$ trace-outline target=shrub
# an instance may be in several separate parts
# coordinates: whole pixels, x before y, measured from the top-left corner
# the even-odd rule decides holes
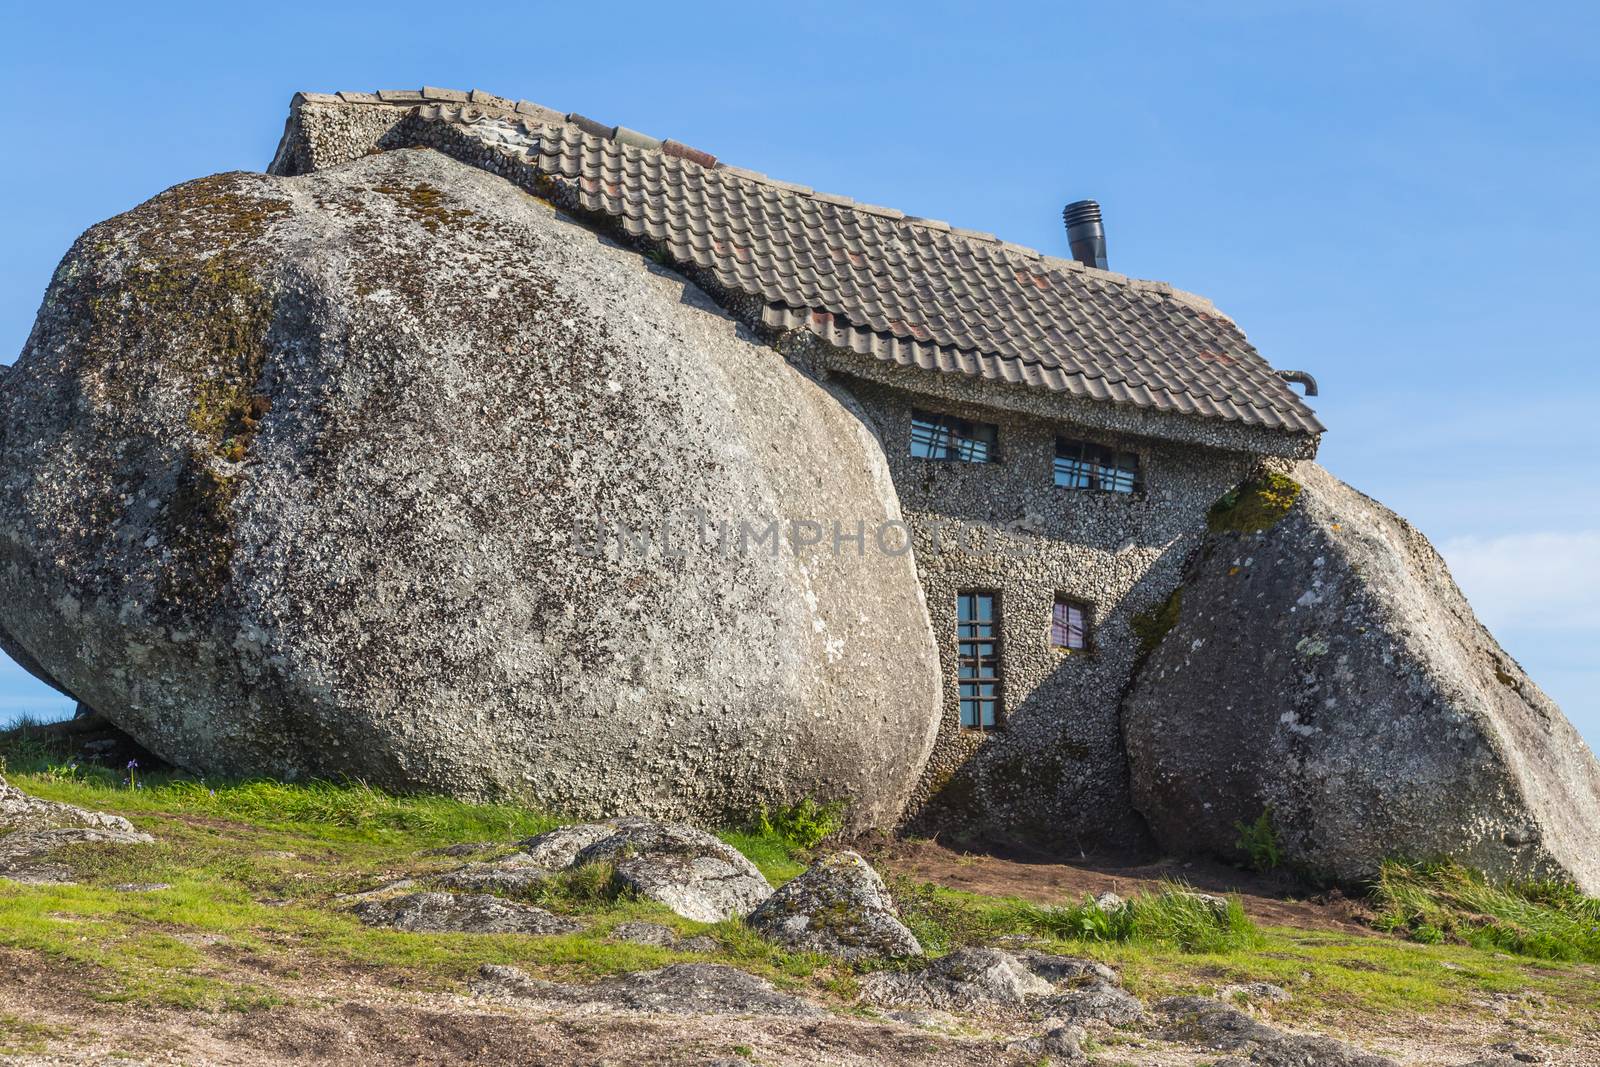
[[[1235,820],[1234,827],[1240,835],[1235,847],[1248,854],[1251,868],[1262,873],[1275,869],[1280,865],[1282,857],[1276,831],[1271,818],[1271,810],[1268,806],[1251,825]]]

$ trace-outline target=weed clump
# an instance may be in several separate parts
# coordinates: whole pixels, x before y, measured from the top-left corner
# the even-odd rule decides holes
[[[1248,855],[1251,868],[1262,873],[1276,869],[1282,862],[1282,855],[1275,826],[1272,821],[1271,808],[1267,807],[1253,823],[1249,824],[1236,820],[1233,826],[1240,835],[1235,846]]]
[[[1514,882],[1503,886],[1491,885],[1482,874],[1452,862],[1412,863],[1384,862],[1371,894],[1378,911],[1377,927],[1429,944],[1462,943],[1482,949],[1552,960],[1600,962],[1600,899],[1586,897],[1571,885],[1553,881]]]
[[[939,953],[970,944],[988,943],[1008,935],[1028,935],[1078,943],[1112,943],[1172,949],[1188,953],[1221,953],[1258,947],[1264,938],[1236,898],[1221,898],[1199,893],[1183,883],[1163,883],[1157,891],[1117,903],[1103,904],[1089,897],[1077,905],[1050,907],[1014,900],[992,901],[895,876],[889,883],[903,921],[929,951]]]

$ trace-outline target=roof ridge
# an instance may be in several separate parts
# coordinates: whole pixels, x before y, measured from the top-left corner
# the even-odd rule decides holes
[[[477,107],[545,123],[575,126],[584,133],[643,151],[655,151],[696,163],[700,166],[775,189],[781,195],[794,195],[886,218],[909,227],[961,237],[1058,271],[1081,274],[1091,279],[1124,286],[1141,293],[1167,298],[1205,314],[1221,318],[1238,327],[1236,322],[1209,299],[1159,280],[1141,279],[1117,272],[1091,267],[1073,259],[1051,256],[1033,248],[998,238],[995,234],[956,226],[946,221],[911,215],[897,209],[860,202],[846,196],[818,191],[811,187],[774,178],[764,173],[724,163],[712,154],[671,139],[659,139],[623,126],[610,126],[576,112],[564,113],[530,101],[506,98],[477,89],[464,91],[425,86],[417,90],[378,90],[371,93],[342,91],[337,93],[297,92],[294,98],[315,103],[381,105],[411,108],[427,105]]]

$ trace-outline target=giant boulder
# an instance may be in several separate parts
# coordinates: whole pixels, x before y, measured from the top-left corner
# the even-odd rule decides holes
[[[848,800],[858,827],[893,823],[926,759],[938,718],[937,656],[910,555],[878,550],[871,531],[900,514],[879,443],[845,402],[736,325],[695,288],[496,177],[422,149],[379,154],[309,177],[228,174],[184,184],[83,234],[57,271],[22,357],[0,381],[0,629],[51,678],[169,761],[213,775],[356,776],[385,788],[522,799],[581,815],[627,813],[704,818],[810,797]],[[827,531],[820,546],[773,545],[772,520],[808,539]]]
[[[1237,823],[1251,824],[1267,812],[1286,861],[1308,871],[1355,884],[1373,875],[1384,858],[1453,858],[1499,878],[1562,877],[1600,893],[1600,767],[1570,723],[1480,624],[1429,542],[1401,518],[1311,463],[1301,463],[1288,481],[1249,488],[1230,511],[1221,509],[1167,616],[1176,622],[1144,663],[1125,702],[1123,720],[1136,803],[1162,844],[1171,849],[1239,856]]]

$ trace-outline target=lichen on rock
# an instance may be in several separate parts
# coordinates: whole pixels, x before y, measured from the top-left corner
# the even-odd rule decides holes
[[[1499,879],[1558,878],[1600,892],[1600,766],[1569,722],[1478,622],[1438,554],[1420,533],[1387,509],[1307,461],[1294,469],[1295,500],[1274,525],[1241,539],[1231,524],[1202,545],[1181,587],[1183,607],[1168,635],[1144,662],[1124,702],[1122,719],[1136,803],[1165,848],[1237,858],[1238,829],[1271,809],[1275,843],[1284,863],[1312,876],[1359,886],[1376,874],[1383,859],[1450,857]]]
[[[810,551],[723,553],[703,539],[694,517],[731,524],[890,522],[900,514],[879,442],[847,405],[721,312],[703,292],[566,218],[504,179],[429,151],[399,149],[299,178],[228,174],[182,185],[84,234],[58,270],[31,338],[0,393],[0,629],[51,677],[169,762],[213,776],[356,777],[388,789],[519,800],[589,818],[626,812],[709,821],[810,798],[848,802],[852,830],[895,823],[932,745],[941,696],[936,650],[911,557]]]
[[[901,922],[893,902],[879,875],[858,853],[843,850],[823,858],[777,890],[748,917],[749,925],[770,939],[794,951],[812,951],[848,960],[872,958],[902,958],[922,955],[923,949],[914,934]]]

